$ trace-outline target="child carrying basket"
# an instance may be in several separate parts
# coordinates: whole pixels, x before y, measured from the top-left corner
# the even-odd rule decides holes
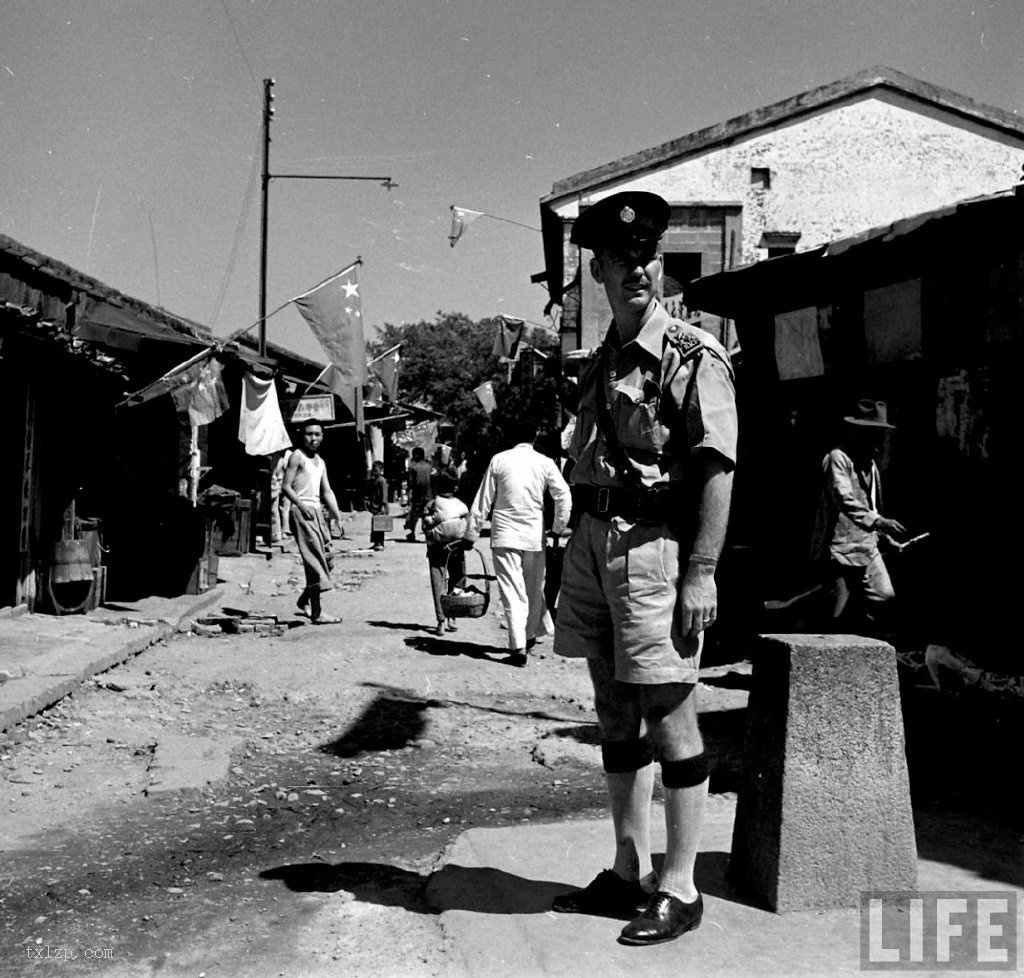
[[[427,555],[436,620],[435,634],[440,635],[457,630],[453,619],[463,617],[480,617],[486,613],[489,593],[484,593],[466,588],[465,556],[461,541],[467,527],[468,507],[453,495],[458,481],[452,472],[444,470],[436,476],[437,495],[428,503],[422,520],[427,543]]]

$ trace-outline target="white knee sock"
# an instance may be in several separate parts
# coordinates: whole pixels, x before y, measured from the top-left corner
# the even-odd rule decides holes
[[[648,764],[637,772],[617,773],[605,772],[616,839],[615,861],[612,868],[622,878],[628,880],[645,879],[652,871],[649,835],[650,811],[654,780],[654,764]]]
[[[709,781],[705,780],[701,784],[686,788],[668,788],[664,789],[667,841],[665,859],[660,876],[658,890],[667,892],[688,903],[696,899],[698,893],[694,881],[694,867],[700,843]]]

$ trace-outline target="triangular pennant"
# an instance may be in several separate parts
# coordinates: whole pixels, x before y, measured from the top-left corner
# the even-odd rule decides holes
[[[453,248],[464,232],[473,221],[484,215],[484,213],[458,207],[452,204],[451,209],[452,221],[449,236],[450,246]]]

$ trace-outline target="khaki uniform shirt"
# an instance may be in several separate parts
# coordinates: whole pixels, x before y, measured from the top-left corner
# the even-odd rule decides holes
[[[715,450],[732,464],[736,459],[737,425],[734,378],[727,352],[710,333],[670,316],[656,300],[648,308],[635,339],[620,347],[616,330],[611,328],[605,340],[609,364],[608,377],[601,378],[604,359],[594,353],[581,370],[579,409],[568,454],[577,462],[572,472],[572,483],[623,488],[634,488],[638,481],[618,471],[599,426],[596,399],[605,396],[617,439],[628,463],[644,486],[686,481],[692,456],[704,449]]]

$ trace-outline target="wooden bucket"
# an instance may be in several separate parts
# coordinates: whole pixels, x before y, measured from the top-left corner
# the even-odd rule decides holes
[[[51,565],[50,580],[56,584],[93,580],[94,548],[92,540],[83,538],[74,540],[63,540],[54,544]]]

